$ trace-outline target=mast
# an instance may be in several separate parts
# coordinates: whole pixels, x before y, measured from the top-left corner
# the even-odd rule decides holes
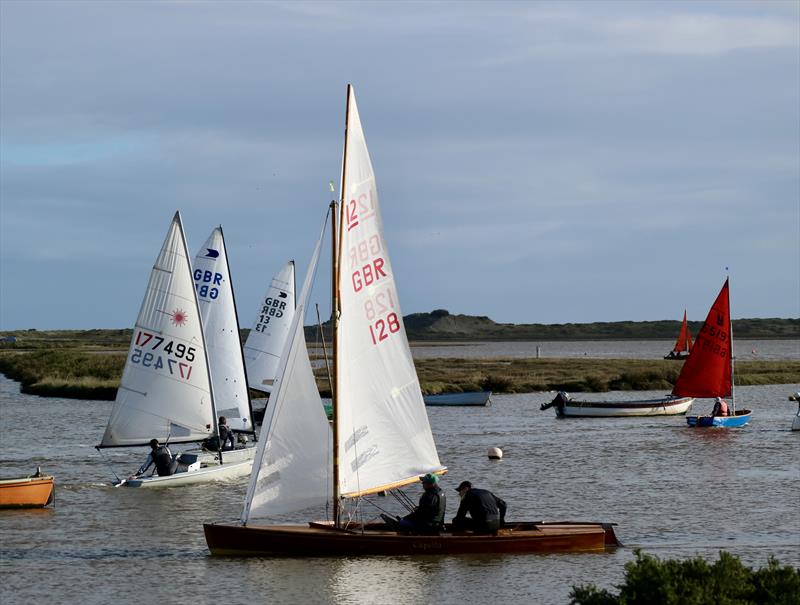
[[[222,445],[220,441],[219,434],[218,419],[214,394],[213,379],[211,373],[210,365],[203,321],[200,311],[199,301],[196,288],[192,287],[192,291],[196,309],[198,313],[198,320],[201,326],[200,333],[209,383],[209,392],[211,403],[213,431],[217,436],[219,447],[218,451],[220,464],[223,463],[222,453],[221,449]],[[181,216],[178,210],[175,215],[178,222],[185,255],[191,271],[191,264],[186,239]]]
[[[234,313],[236,325],[236,333],[239,344],[238,348],[241,356],[245,382],[245,388],[248,402],[249,414],[249,418],[252,428],[251,432],[255,441],[258,441],[253,418],[253,414],[252,401],[250,395],[249,383],[247,377],[247,372],[240,332],[240,324],[238,316],[238,308],[235,299],[235,294],[232,281],[232,275],[230,269],[228,254],[223,231],[221,224],[219,228],[225,255],[226,266],[234,309]]]
[[[734,372],[734,362],[735,358],[733,354],[733,343],[732,320],[732,316],[730,312],[730,277],[728,276],[726,280],[726,284],[728,287],[728,308],[729,330],[730,357],[731,359],[731,395],[733,416],[736,415],[735,393]]]
[[[334,525],[338,528],[340,521],[339,456],[338,442],[339,438],[339,416],[338,411],[339,397],[338,386],[339,352],[338,348],[339,302],[339,266],[341,238],[337,230],[336,210],[336,201],[331,201],[332,225],[332,276],[331,280],[332,296],[332,320],[333,334],[332,343],[333,351],[332,355],[333,363],[332,410],[333,472],[333,501]],[[345,199],[347,183],[345,179],[347,166],[348,138],[350,107],[351,85],[348,83],[346,91],[346,108],[342,171],[340,186],[340,195],[339,212],[343,212],[345,207]],[[339,228],[344,224],[343,217],[340,217]]]

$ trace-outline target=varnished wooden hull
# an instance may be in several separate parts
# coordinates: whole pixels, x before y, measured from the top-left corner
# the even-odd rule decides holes
[[[0,480],[0,508],[4,509],[13,508],[42,508],[52,501],[54,490],[54,478],[49,476]]]
[[[234,556],[330,556],[353,555],[400,555],[435,554],[448,555],[498,553],[519,554],[528,553],[579,552],[603,551],[608,547],[619,545],[611,525],[590,523],[523,523],[509,524],[496,535],[477,535],[470,533],[446,533],[432,536],[399,534],[379,524],[365,526],[364,530],[337,530],[325,524],[313,524],[306,525],[243,526],[239,524],[203,524],[209,550],[213,555]]]

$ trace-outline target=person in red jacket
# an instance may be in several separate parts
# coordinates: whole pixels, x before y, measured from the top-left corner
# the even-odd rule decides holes
[[[719,397],[717,397],[715,403],[714,407],[712,411],[712,416],[729,416],[729,411],[727,403]]]

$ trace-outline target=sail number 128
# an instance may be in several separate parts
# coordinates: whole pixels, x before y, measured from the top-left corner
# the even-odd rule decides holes
[[[400,330],[400,323],[397,314],[392,312],[385,319],[379,319],[369,326],[373,344],[376,345],[380,342],[386,340],[391,334],[396,333]]]

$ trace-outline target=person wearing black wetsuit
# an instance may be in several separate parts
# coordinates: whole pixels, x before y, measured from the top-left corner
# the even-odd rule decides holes
[[[453,531],[462,531],[471,530],[476,533],[496,533],[500,527],[504,524],[507,507],[505,501],[499,498],[489,491],[472,487],[470,481],[463,481],[456,489],[461,499],[460,505],[456,517],[452,519]]]
[[[167,445],[160,445],[157,439],[152,439],[150,442],[151,451],[143,464],[135,474],[134,478],[144,474],[154,463],[159,476],[168,476],[174,474],[178,467],[178,463],[174,458]]]

